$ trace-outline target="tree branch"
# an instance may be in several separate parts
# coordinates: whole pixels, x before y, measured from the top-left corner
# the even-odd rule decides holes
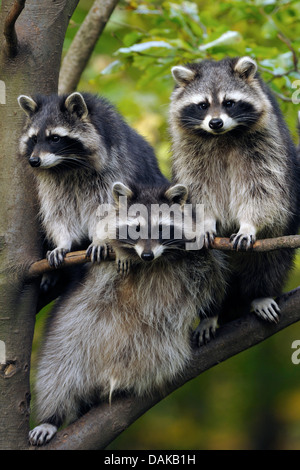
[[[106,24],[118,2],[118,0],[95,0],[93,5],[87,15],[68,50],[61,67],[59,79],[59,85],[58,89],[59,93],[68,93],[72,92],[76,89],[82,73],[86,66],[89,60],[97,41],[102,33]]]
[[[15,24],[23,9],[24,9],[26,0],[15,0],[8,14],[4,23],[4,35],[6,41],[4,45],[4,49],[6,54],[10,59],[16,56],[18,52],[18,40],[15,28]]]
[[[292,53],[293,59],[294,69],[297,73],[298,69],[298,58],[297,53],[293,47],[289,39],[282,34],[284,33],[278,33],[277,36],[280,40],[286,44],[288,48]]]
[[[57,434],[49,444],[37,449],[42,450],[90,450],[103,449],[131,424],[149,409],[172,392],[178,388],[207,370],[233,356],[259,343],[290,325],[300,320],[300,287],[281,296],[277,300],[281,310],[281,321],[277,324],[271,324],[259,319],[254,315],[250,314],[219,328],[215,339],[206,345],[194,350],[190,362],[181,377],[168,386],[163,394],[155,394],[150,397],[141,398],[127,397],[113,399],[111,405],[105,403],[93,408],[81,418]]]
[[[260,319],[254,315],[250,314],[222,326],[217,331],[216,338],[206,345],[193,350],[191,360],[185,369],[184,373],[171,384],[167,386],[163,394],[158,393],[142,398],[130,396],[114,398],[111,404],[105,402],[93,408],[81,418],[58,433],[52,441],[37,450],[93,450],[106,448],[115,438],[144,413],[168,395],[205,371],[233,356],[261,342],[290,325],[300,320],[300,287],[283,295],[276,299],[281,311],[280,323],[271,324]],[[257,240],[252,250],[258,252],[275,250],[281,248],[295,248],[300,247],[300,236],[294,235],[269,239]],[[89,262],[84,250],[67,254],[64,266],[70,266]],[[39,275],[50,269],[47,260],[42,260],[32,264],[27,274],[31,277]],[[227,251],[233,250],[228,238],[216,238],[212,248]],[[110,252],[108,260],[114,260],[114,254]]]
[[[262,252],[280,249],[289,248],[295,249],[300,247],[300,235],[292,235],[275,238],[265,239],[256,241],[253,246],[252,251],[257,252]],[[84,251],[71,252],[67,254],[64,262],[61,267],[66,267],[78,265],[90,262],[90,258],[86,257],[86,252]],[[30,279],[41,275],[46,272],[52,271],[56,268],[51,268],[47,260],[43,259],[32,264],[28,269],[27,278]],[[216,237],[212,248],[215,249],[225,251],[234,251],[234,250],[228,238],[222,238]],[[110,261],[115,260],[115,253],[110,253],[105,261]]]

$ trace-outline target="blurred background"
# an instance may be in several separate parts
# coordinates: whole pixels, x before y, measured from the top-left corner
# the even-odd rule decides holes
[[[300,98],[300,75],[298,71],[298,62],[300,43],[300,1],[276,1],[270,0],[224,1],[166,2],[129,1],[121,0],[107,25],[82,76],[78,90],[101,94],[111,101],[131,125],[145,137],[155,148],[162,171],[170,177],[170,159],[168,129],[168,107],[173,85],[170,69],[174,65],[207,57],[220,59],[225,56],[250,55],[258,61],[260,72],[277,96],[294,139],[298,143],[297,114],[300,107],[295,98]],[[300,449],[300,365],[292,364],[292,342],[300,339],[300,325],[296,323],[268,340],[211,369],[187,384],[150,410],[110,445],[109,449],[237,449]],[[70,23],[64,46],[64,55],[93,2],[92,0],[81,0]],[[38,315],[34,341],[32,376],[34,382],[37,353],[41,341],[45,317],[52,306],[48,306]],[[300,285],[300,259],[298,255],[296,265],[284,291],[290,290]]]

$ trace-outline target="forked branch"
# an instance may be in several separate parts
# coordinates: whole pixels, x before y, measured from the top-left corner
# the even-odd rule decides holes
[[[5,38],[4,49],[6,54],[10,59],[16,56],[18,52],[18,45],[19,47],[18,39],[15,28],[15,24],[17,20],[24,8],[26,0],[15,0],[5,20],[4,25],[4,34]]]

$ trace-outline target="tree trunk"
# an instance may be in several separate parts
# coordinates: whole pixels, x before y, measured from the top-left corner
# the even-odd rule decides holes
[[[2,0],[0,19],[0,159],[1,163],[0,182],[0,361],[0,414],[1,418],[0,439],[0,449],[23,449],[28,448],[27,436],[29,428],[29,407],[30,397],[29,378],[31,347],[35,318],[35,311],[38,289],[38,280],[25,284],[25,276],[28,265],[41,256],[41,243],[37,218],[37,202],[33,179],[26,163],[18,159],[18,141],[23,125],[23,114],[17,105],[17,97],[21,94],[48,93],[57,92],[59,71],[62,47],[68,22],[79,0],[31,0],[27,2],[19,0]]]

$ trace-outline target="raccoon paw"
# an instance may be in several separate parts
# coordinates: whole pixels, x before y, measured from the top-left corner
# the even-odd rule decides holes
[[[203,345],[208,343],[211,339],[215,337],[215,335],[217,327],[217,322],[218,318],[216,317],[209,317],[211,318],[206,318],[201,320],[199,325],[197,327],[193,333],[193,336],[192,341],[199,347]]]
[[[107,258],[109,252],[111,251],[109,245],[105,244],[105,243],[100,245],[94,244],[92,242],[86,251],[86,256],[90,258],[92,263],[99,263]]]
[[[57,431],[57,427],[53,425],[48,423],[44,423],[36,427],[32,430],[29,433],[29,441],[31,445],[38,446],[43,445],[49,442],[53,437]]]
[[[132,260],[128,258],[124,258],[126,259],[116,259],[117,268],[117,272],[123,275],[127,275],[130,271],[132,264]]]
[[[58,272],[49,272],[43,274],[40,285],[40,291],[44,293],[46,293],[50,291],[57,283],[60,276]]]
[[[233,247],[236,251],[246,251],[252,248],[255,241],[255,236],[251,234],[242,233],[238,233],[236,234],[232,234],[230,237],[230,242]]]
[[[280,309],[276,301],[271,298],[259,298],[257,299],[256,299],[251,302],[251,306],[256,314],[263,319],[269,321],[269,322],[278,323],[279,321]]]
[[[213,247],[212,246],[214,242],[215,236],[216,238],[216,233],[213,231],[206,231],[204,235],[204,246],[207,248]]]
[[[68,252],[70,250],[68,250],[64,248],[55,248],[55,249],[46,253],[46,257],[49,263],[50,267],[54,267],[57,268],[63,263],[65,256]]]

